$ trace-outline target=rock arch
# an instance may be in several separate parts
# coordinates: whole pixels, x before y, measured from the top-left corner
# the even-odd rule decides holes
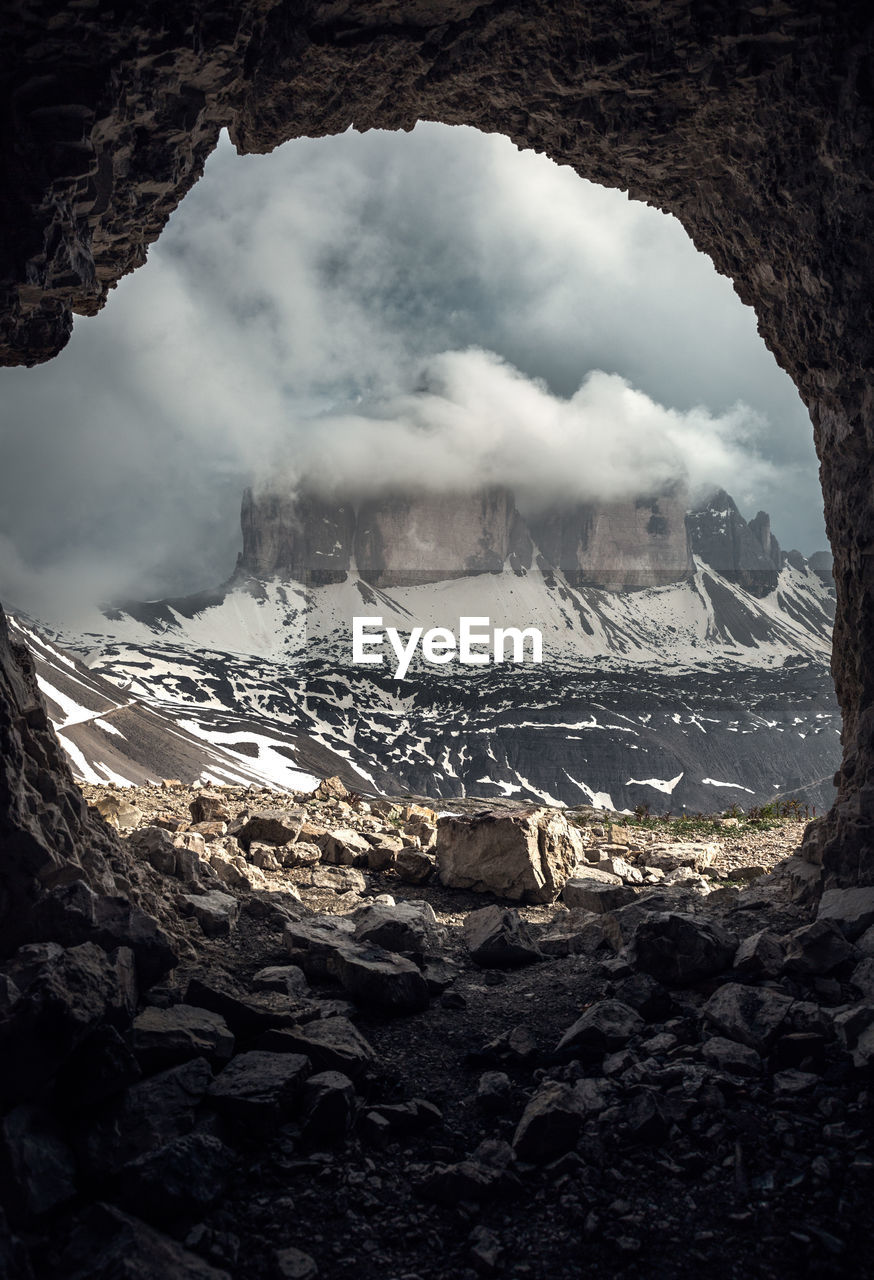
[[[6,193],[0,207],[0,362],[29,365],[55,356],[69,338],[73,312],[93,315],[121,276],[139,266],[176,204],[197,179],[223,125],[241,151],[266,151],[292,137],[371,128],[409,129],[421,118],[501,132],[594,180],[671,211],[757,313],[762,336],[798,387],[813,421],[838,593],[833,669],[844,718],[844,753],[837,806],[807,837],[806,852],[831,881],[874,881],[874,450],[871,436],[874,272],[871,57],[874,38],[868,5],[800,0],[689,0],[679,3],[544,0],[512,4],[464,0],[341,0],[337,3],[266,0],[160,3],[132,7],[34,0],[9,6],[0,35],[4,52],[2,162]],[[15,848],[42,820],[35,817],[33,707],[20,701],[11,650],[1,643],[0,721],[6,753],[0,832]],[[67,804],[64,820],[77,840],[88,840],[80,815]]]

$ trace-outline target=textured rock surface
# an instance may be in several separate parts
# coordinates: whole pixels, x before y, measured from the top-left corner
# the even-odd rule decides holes
[[[571,584],[576,586],[635,587],[658,585],[687,578],[694,570],[685,521],[687,495],[682,489],[652,497],[598,504],[580,504],[567,511],[557,510],[542,514],[530,521],[531,533],[547,563],[563,570]]]
[[[550,902],[557,897],[576,865],[583,860],[582,841],[578,832],[556,811],[539,809],[508,815],[498,811],[478,813],[469,819],[449,816],[440,819],[437,830],[437,861],[440,880],[446,887],[467,888],[479,892],[490,892],[513,901]]]

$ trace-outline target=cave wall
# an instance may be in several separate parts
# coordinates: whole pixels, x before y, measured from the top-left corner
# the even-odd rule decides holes
[[[55,3],[34,0],[6,5],[0,20],[3,196],[0,202],[0,362],[30,364],[53,357],[71,336],[72,313],[94,314],[120,276],[141,265],[170,213],[198,177],[223,125],[241,152],[265,152],[289,138],[376,127],[409,129],[420,118],[502,132],[593,179],[672,212],[757,313],[762,335],[810,409],[819,457],[837,592],[834,673],[846,729],[837,807],[808,837],[808,857],[825,863],[827,879],[874,879],[874,500],[871,429],[874,272],[871,56],[873,40],[869,5],[784,0],[591,0],[531,0],[524,4],[447,0],[369,0],[359,3],[255,0],[243,4],[150,0],[135,6],[98,0]]]

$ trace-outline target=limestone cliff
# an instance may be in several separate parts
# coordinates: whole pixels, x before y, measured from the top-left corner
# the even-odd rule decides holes
[[[369,583],[379,586],[415,585],[483,572],[500,571],[508,558],[515,515],[514,496],[505,488],[494,487],[471,494],[420,494],[409,497],[396,494],[364,501],[359,510],[355,539],[355,558],[360,573]]]
[[[335,581],[344,576],[350,565],[350,554],[354,525],[354,512],[351,504],[334,502],[311,493],[289,493],[263,492],[256,494],[249,488],[244,493],[241,511],[243,549],[237,563],[237,572],[260,578],[280,577],[316,583]]]
[[[544,564],[561,569],[573,586],[593,585],[614,588],[642,587],[684,580],[692,574],[693,564],[685,524],[685,494],[678,490],[666,494],[601,504],[579,504],[569,509],[553,511],[531,518],[530,524],[532,535],[542,554]]]
[[[238,560],[237,575],[263,578],[279,577],[317,585],[340,580],[353,565],[365,581],[377,587],[420,585],[479,573],[561,569],[572,584],[624,589],[686,580],[694,568],[685,525],[685,505],[682,492],[601,504],[590,503],[524,518],[508,488],[495,486],[468,493],[387,493],[357,502],[352,497],[328,498],[311,493],[245,492],[242,507],[243,550]]]

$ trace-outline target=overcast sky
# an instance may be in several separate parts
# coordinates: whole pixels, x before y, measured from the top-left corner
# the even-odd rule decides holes
[[[141,269],[121,283],[98,318],[77,318],[71,343],[55,361],[34,370],[2,370],[0,502],[0,598],[57,621],[71,599],[150,597],[212,586],[229,576],[239,544],[239,502],[243,485],[316,476],[322,483],[371,487],[422,481],[448,487],[507,482],[537,500],[628,495],[680,476],[697,492],[714,485],[729,489],[747,517],[764,507],[782,544],[809,553],[826,545],[811,426],[795,390],[757,335],[755,318],[672,219],[494,136],[422,124],[411,134],[374,133],[288,143],[268,157],[237,157],[226,136]]]

